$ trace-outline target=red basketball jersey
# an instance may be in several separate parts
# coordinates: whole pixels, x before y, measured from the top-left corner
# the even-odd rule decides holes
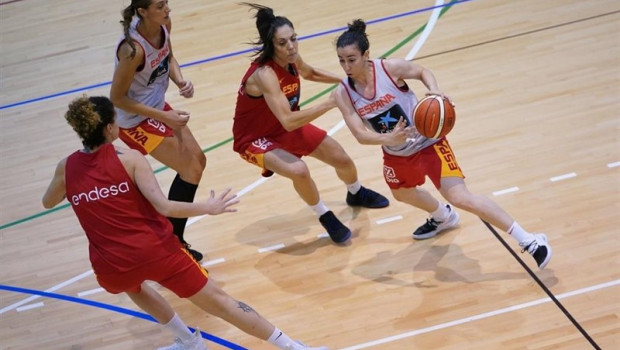
[[[243,152],[251,142],[263,137],[275,136],[287,132],[273,113],[267,104],[263,96],[251,96],[246,93],[245,89],[245,85],[249,77],[259,68],[266,65],[271,67],[276,74],[280,84],[280,88],[288,100],[292,111],[299,110],[300,88],[300,80],[296,65],[292,64],[288,64],[288,70],[280,66],[272,60],[270,60],[263,64],[255,62],[252,63],[244,76],[238,91],[233,127],[233,132],[234,140],[233,149],[237,152]]]
[[[172,234],[172,225],[166,217],[158,213],[146,198],[142,195],[125,170],[112,144],[106,144],[93,153],[75,152],[67,158],[65,171],[66,195],[89,241],[89,254],[91,263],[95,273],[108,273],[123,272],[153,262],[173,252],[177,252],[181,247],[177,237]]]

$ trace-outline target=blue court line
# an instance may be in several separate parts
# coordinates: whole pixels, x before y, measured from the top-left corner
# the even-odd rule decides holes
[[[54,293],[5,285],[0,285],[0,290],[4,290],[19,293],[37,295],[49,298],[62,300],[94,307],[116,312],[160,324],[151,316],[144,313],[128,309],[112,305],[85,299]],[[205,339],[234,350],[250,350],[230,342],[226,340],[202,331],[201,332],[201,336]],[[194,333],[195,329],[190,327],[191,331]]]
[[[1,225],[0,226],[0,230],[2,230],[37,218],[69,207],[70,203],[65,203],[54,208],[47,210]],[[387,57],[400,48],[424,30],[426,24],[425,24],[413,33],[380,57],[384,58]],[[306,104],[311,102],[332,90],[336,87],[336,83],[330,87],[315,95],[300,103],[300,107],[302,107]],[[447,4],[436,7],[443,7],[440,17],[455,4],[467,2],[475,0],[453,0]],[[205,153],[232,141],[232,137],[225,140],[221,141],[214,145],[202,150]],[[406,14],[401,14],[399,15],[395,15],[381,19],[373,20],[368,22],[376,23],[380,21],[404,16]],[[154,173],[156,174],[169,168],[166,165],[155,170]],[[430,7],[430,8],[413,11],[416,12],[421,12],[430,9],[434,9],[435,7]],[[188,64],[188,65],[192,65],[212,59],[209,59],[201,61]]]
[[[111,81],[100,83],[61,92],[13,103],[0,106],[0,110],[2,110],[46,100],[87,90],[111,85]],[[436,8],[453,6],[462,3],[474,0],[460,0],[437,6],[433,6],[389,16],[367,21],[366,24],[373,24],[408,16],[424,12],[431,11]],[[253,52],[256,48],[250,48],[216,56],[180,65],[181,68],[193,66],[219,60],[244,54]],[[347,30],[347,26],[299,37],[299,40],[305,40]]]

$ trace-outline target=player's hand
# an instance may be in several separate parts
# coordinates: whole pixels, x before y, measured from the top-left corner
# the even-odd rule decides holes
[[[189,98],[193,97],[194,92],[194,88],[192,82],[188,80],[187,81],[183,80],[185,81],[180,81],[177,85],[179,88],[179,94],[185,98]]]
[[[401,145],[406,142],[408,138],[412,137],[413,133],[412,132],[412,128],[406,126],[405,118],[400,117],[399,121],[389,134],[389,138],[386,144],[388,146],[396,146]]]
[[[186,126],[186,125],[189,120],[190,116],[189,112],[178,110],[171,110],[169,111],[165,111],[165,116],[163,122],[173,130],[177,130],[182,128]]]
[[[210,190],[210,196],[206,202],[206,213],[212,215],[216,215],[227,212],[236,212],[237,210],[230,207],[240,202],[236,194],[230,194],[231,189],[229,187],[219,195],[217,197],[214,190]]]
[[[426,96],[430,96],[435,95],[440,96],[444,99],[447,99],[454,108],[455,106],[455,105],[451,98],[447,95],[446,95],[442,92],[438,90],[431,90],[426,93]]]

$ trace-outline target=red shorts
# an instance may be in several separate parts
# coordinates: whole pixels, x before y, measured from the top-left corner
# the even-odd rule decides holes
[[[169,137],[173,136],[173,130],[165,124],[152,118],[147,118],[139,124],[134,127],[127,129],[123,128],[119,128],[119,138],[127,145],[131,148],[139,151],[144,155],[149,154],[163,141],[165,137]],[[166,111],[172,110],[172,107],[166,102],[163,110]]]
[[[441,178],[446,177],[465,177],[457,163],[456,158],[447,140],[444,138],[438,142],[408,157],[396,156],[384,153],[384,178],[390,189],[409,188],[419,186],[425,183],[425,176],[429,177],[438,190],[441,186]]]
[[[175,293],[181,298],[185,298],[193,296],[205,286],[208,280],[208,273],[198,262],[197,263],[185,249],[180,249],[175,253],[171,254],[163,259],[123,273],[107,274],[97,274],[96,277],[100,286],[110,293],[115,294],[126,292],[139,293],[141,290],[141,284],[147,280],[154,281]]]
[[[283,133],[279,135],[260,138],[254,141],[245,149],[244,153],[239,153],[241,157],[248,162],[263,168],[262,176],[269,177],[274,173],[264,168],[264,154],[274,149],[283,149],[300,158],[307,155],[311,154],[321,143],[325,139],[327,132],[311,124],[308,124],[290,132]]]

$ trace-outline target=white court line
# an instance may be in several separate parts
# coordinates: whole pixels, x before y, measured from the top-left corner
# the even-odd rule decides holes
[[[356,350],[363,349],[374,346],[400,340],[422,334],[463,324],[515,311],[550,302],[552,302],[551,298],[544,298],[516,305],[481,314],[476,315],[416,330],[364,343],[341,349],[339,350]],[[602,289],[619,285],[620,280],[616,280],[597,285],[580,289],[572,292],[565,293],[555,296],[558,300],[572,296],[578,295]]]
[[[323,232],[325,233],[322,233],[318,235],[317,234],[317,238],[326,238],[330,237],[328,233],[327,232]]]
[[[45,290],[45,292],[53,292],[59,289],[64,287],[93,274],[93,269],[83,273],[79,275],[57,285]],[[14,309],[20,306],[28,303],[33,300],[36,300],[42,296],[34,295],[8,306],[0,310],[0,315],[6,312]]]
[[[255,188],[259,186],[272,177],[262,177],[252,183],[241,190],[236,194],[238,198],[242,198],[241,197]],[[202,216],[198,216],[190,218],[189,218],[187,222],[186,227],[191,225],[209,215],[200,215]]]
[[[45,292],[52,292],[90,275],[94,272],[91,270],[50,288]],[[21,301],[8,306],[0,310],[0,315],[19,306],[27,303],[40,297],[35,295],[27,298]],[[270,179],[262,177],[236,194],[240,197]],[[344,119],[339,122],[339,123],[328,131],[328,135],[333,135],[345,125]],[[189,226],[205,217],[206,215],[190,218],[189,218],[186,225]],[[427,35],[419,38],[415,45],[421,47],[429,36]],[[434,26],[429,23],[424,30],[425,32]],[[437,0],[436,4],[443,4],[443,0]],[[435,11],[438,9],[434,9],[433,14],[431,14],[431,19]]]
[[[222,263],[226,261],[224,258],[218,258],[220,259],[215,259],[207,261],[201,264],[204,267],[212,266],[218,264]]]
[[[403,217],[402,215],[399,215],[395,216],[383,219],[378,220],[375,222],[379,225],[395,221],[403,219]]]
[[[79,297],[81,297],[98,293],[106,291],[102,288],[96,288],[94,289],[89,290],[81,292],[80,292],[76,295]]]
[[[431,14],[431,15],[421,35],[415,44],[407,55],[405,59],[411,61],[425,42],[430,34],[437,20],[442,9],[442,7],[437,7],[443,5],[444,1],[442,0],[437,0],[435,3],[435,7]]]
[[[607,167],[611,168],[620,166],[620,162],[615,162],[607,164]]]
[[[261,253],[278,250],[285,247],[285,245],[281,243],[279,244],[273,245],[271,246],[258,249],[258,252]]]
[[[509,193],[514,192],[515,192],[519,191],[519,187],[514,186],[516,187],[512,187],[502,190],[496,191],[492,193],[494,196],[498,196]]]
[[[345,120],[342,120],[335,125],[337,126],[335,126],[329,130],[327,134],[330,136],[334,135],[337,131],[339,131],[342,127],[346,125],[344,121]]]
[[[555,182],[567,179],[572,178],[577,176],[577,174],[573,172],[569,173],[553,177],[549,178],[551,182]]]
[[[30,304],[30,305],[23,306],[16,308],[16,311],[19,312],[25,311],[36,308],[43,307],[45,303],[41,302],[37,302],[39,303]]]

